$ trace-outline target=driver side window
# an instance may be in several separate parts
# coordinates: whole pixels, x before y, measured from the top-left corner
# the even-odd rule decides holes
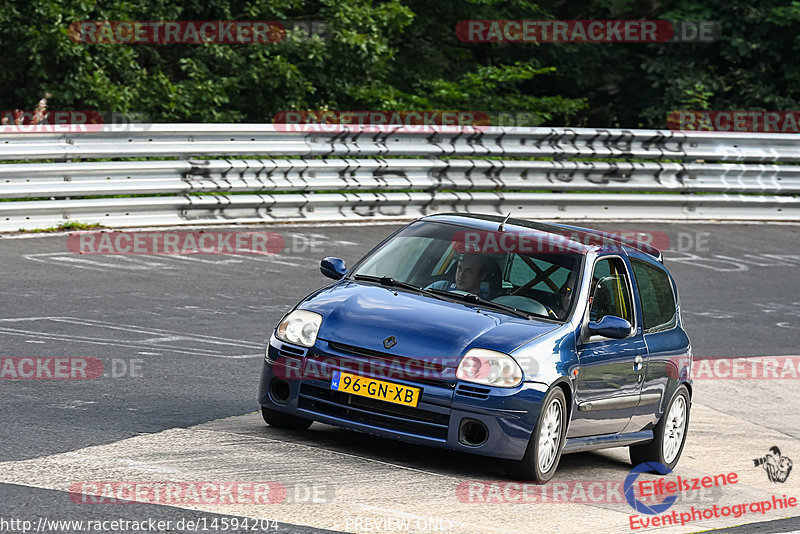
[[[634,324],[630,290],[624,263],[618,258],[608,258],[598,261],[595,265],[592,280],[592,286],[590,296],[589,321],[598,321],[608,314],[627,320],[630,324]]]

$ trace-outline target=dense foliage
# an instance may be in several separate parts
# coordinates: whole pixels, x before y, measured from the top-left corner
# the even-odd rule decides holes
[[[575,2],[510,0],[188,0],[181,5],[167,0],[125,0],[118,2],[94,2],[90,0],[5,0],[0,15],[0,72],[3,78],[0,109],[31,108],[45,94],[50,93],[49,108],[147,113],[154,121],[267,122],[281,110],[505,110],[533,112],[541,124],[640,127],[664,127],[667,111],[679,109],[797,110],[800,97],[799,37],[795,27],[800,21],[800,2],[715,0],[702,4],[684,0],[579,0]],[[631,19],[714,20],[722,27],[721,39],[712,43],[597,44],[581,43],[465,43],[456,38],[455,25],[463,19],[551,19]],[[69,23],[82,20],[231,20],[326,21],[328,35],[306,38],[297,30],[276,44],[86,44],[69,39]]]

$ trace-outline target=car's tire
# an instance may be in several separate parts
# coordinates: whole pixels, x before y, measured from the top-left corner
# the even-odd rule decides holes
[[[661,464],[672,470],[677,464],[681,456],[685,443],[688,430],[691,404],[688,390],[685,385],[680,385],[654,430],[654,439],[649,443],[629,446],[629,450],[631,463],[635,466],[640,464],[653,462]]]
[[[313,422],[314,421],[276,411],[262,406],[262,416],[264,420],[268,425],[281,428],[296,430],[304,430],[310,427]]]
[[[522,460],[505,460],[505,473],[510,478],[543,484],[550,480],[556,472],[565,440],[567,420],[566,403],[564,393],[560,387],[554,387],[547,395],[541,405],[542,407],[540,415]]]

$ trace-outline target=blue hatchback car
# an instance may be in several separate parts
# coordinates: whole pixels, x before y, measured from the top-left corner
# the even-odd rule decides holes
[[[681,456],[687,433],[692,395],[690,342],[682,326],[677,289],[657,249],[619,236],[561,224],[548,224],[484,215],[447,214],[424,217],[395,232],[348,270],[340,258],[325,258],[320,265],[322,273],[336,282],[309,295],[281,320],[270,339],[261,378],[260,399],[264,421],[273,426],[302,429],[316,421],[384,437],[504,459],[508,477],[545,483],[556,471],[561,454],[613,447],[628,446],[632,463],[657,462],[673,469]]]

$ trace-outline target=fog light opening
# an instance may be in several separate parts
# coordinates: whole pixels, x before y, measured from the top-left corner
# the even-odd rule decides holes
[[[488,429],[482,422],[470,419],[464,419],[461,423],[459,431],[459,441],[461,444],[474,447],[482,445],[488,440]]]
[[[274,378],[270,384],[270,396],[276,403],[284,404],[288,402],[291,392],[289,383],[282,379]]]

